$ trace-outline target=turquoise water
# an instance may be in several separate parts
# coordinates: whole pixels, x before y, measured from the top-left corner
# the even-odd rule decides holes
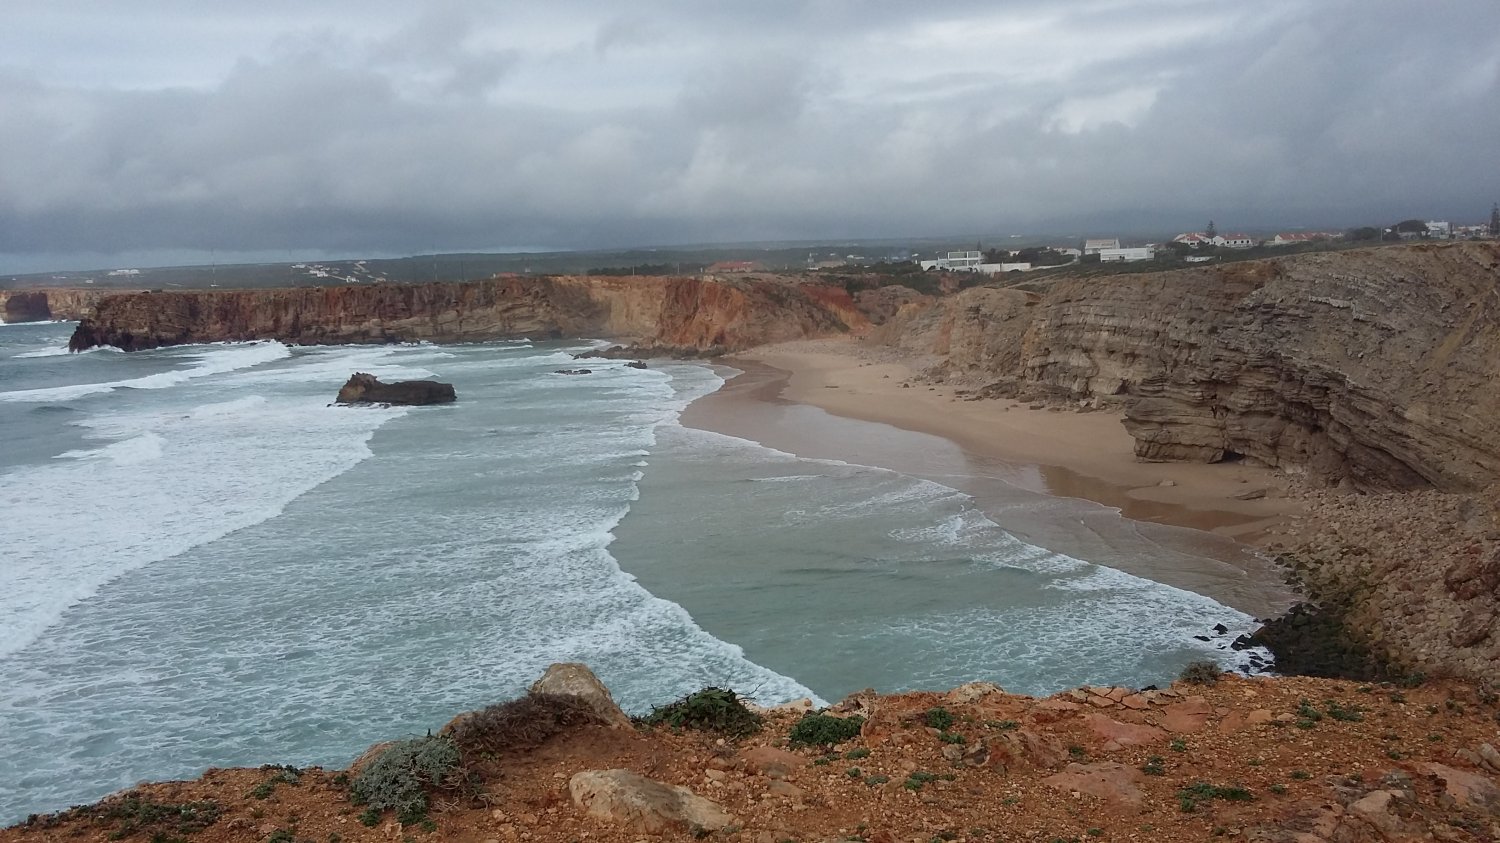
[[[768,704],[808,695],[828,701],[857,688],[945,687],[984,677],[1017,691],[1046,692],[1086,682],[1161,682],[1190,658],[1227,656],[1194,637],[1216,622],[1247,629],[1251,619],[1213,601],[1030,546],[995,526],[954,489],[885,470],[795,457],[676,423],[683,406],[723,383],[711,369],[681,362],[635,371],[613,361],[590,361],[592,376],[555,375],[584,344],[290,348],[274,343],[179,347],[139,353],[61,354],[71,324],[0,325],[0,507],[0,822],[92,799],[140,780],[194,776],[206,767],[274,763],[343,765],[374,741],[438,727],[455,713],[517,695],[551,661],[586,661],[634,712],[708,684],[731,685]],[[393,379],[433,376],[456,384],[458,404],[406,410],[326,406],[353,370]]]

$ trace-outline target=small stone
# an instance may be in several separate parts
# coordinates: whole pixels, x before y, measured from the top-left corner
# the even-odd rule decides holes
[[[772,781],[767,790],[768,795],[781,798],[795,799],[799,800],[805,796],[805,792],[802,788],[785,781],[778,780]]]
[[[971,704],[991,695],[1004,692],[999,686],[989,682],[971,682],[960,686],[948,692],[947,697],[947,702],[955,705]]]
[[[1488,743],[1484,743],[1478,749],[1478,755],[1480,759],[1481,765],[1492,772],[1500,773],[1500,752],[1492,745]]]
[[[742,766],[753,773],[775,779],[784,779],[793,771],[805,766],[810,762],[807,758],[788,751],[766,746],[757,746],[741,752],[739,757]]]

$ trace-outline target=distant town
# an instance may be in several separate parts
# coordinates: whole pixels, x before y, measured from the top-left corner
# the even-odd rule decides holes
[[[1409,219],[1387,227],[1360,227],[1342,231],[1287,231],[1264,237],[1238,232],[1221,232],[1212,220],[1203,230],[1181,233],[1164,242],[1127,243],[1118,237],[1084,239],[1080,244],[1006,250],[990,249],[951,251],[940,257],[914,259],[921,269],[972,272],[989,275],[1050,269],[1068,265],[1138,263],[1166,258],[1175,263],[1196,264],[1253,256],[1250,251],[1300,249],[1387,242],[1469,240],[1500,238],[1500,205],[1495,205],[1488,223],[1457,225],[1449,221]]]
[[[1155,271],[1313,251],[1332,250],[1414,241],[1500,238],[1500,205],[1494,205],[1487,223],[1468,224],[1413,218],[1389,225],[1356,227],[1343,230],[1292,230],[1254,234],[1225,229],[1211,221],[1201,230],[1154,238],[1130,238],[1105,232],[1064,235],[1007,235],[1001,247],[974,241],[972,249],[949,238],[839,242],[690,246],[612,250],[511,253],[454,253],[405,257],[140,268],[109,268],[0,277],[0,289],[89,286],[129,289],[245,288],[465,281],[501,275],[732,275],[753,273],[816,274],[849,284],[900,283],[920,289],[950,290],[1014,274],[1017,285],[1034,276],[1084,275]]]

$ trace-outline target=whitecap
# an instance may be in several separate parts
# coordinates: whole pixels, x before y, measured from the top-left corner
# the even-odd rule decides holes
[[[188,381],[257,366],[287,358],[292,352],[278,341],[177,347],[189,350],[196,358],[196,364],[187,367],[126,380],[12,391],[0,393],[0,401],[31,402],[67,401],[88,395],[106,393],[119,389],[165,389]]]

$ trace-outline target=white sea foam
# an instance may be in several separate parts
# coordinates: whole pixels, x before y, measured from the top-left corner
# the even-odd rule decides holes
[[[10,355],[15,359],[24,359],[58,357],[67,357],[95,353],[125,353],[120,349],[110,346],[96,346],[92,348],[77,352],[70,351],[65,345],[61,347],[53,347],[31,352],[26,352]]]
[[[92,446],[0,476],[0,506],[10,519],[0,544],[0,709],[14,715],[18,739],[0,759],[0,781],[25,781],[25,790],[0,790],[0,818],[92,799],[129,781],[186,775],[205,766],[275,757],[299,763],[345,764],[375,728],[396,735],[517,692],[554,660],[585,660],[635,712],[710,683],[745,689],[767,704],[813,694],[794,679],[748,660],[741,649],[704,631],[683,607],[648,593],[609,553],[615,530],[636,497],[656,431],[715,380],[695,367],[673,363],[644,372],[607,366],[598,378],[550,378],[555,353],[516,354],[513,348],[459,347],[443,358],[426,346],[295,350],[290,358],[192,381],[182,389],[133,396],[85,423]],[[380,459],[288,506],[290,500],[366,458],[374,429],[405,411],[330,409],[307,383],[339,383],[355,369],[408,372],[430,365],[440,377],[471,385],[454,407],[381,430]]]
[[[922,558],[965,557],[980,565],[1017,572],[1043,590],[1069,594],[1064,602],[1044,600],[1043,605],[1006,607],[984,617],[927,618],[928,629],[908,629],[909,634],[951,638],[958,649],[975,649],[975,629],[995,629],[996,645],[1010,648],[1010,656],[1041,665],[1061,652],[1077,652],[1103,674],[1132,651],[1143,654],[1197,651],[1229,668],[1246,668],[1248,653],[1233,653],[1226,646],[1237,634],[1255,627],[1251,617],[1206,597],[1032,545],[1011,535],[975,506],[970,495],[935,482],[841,461],[800,459],[749,440],[684,427],[673,434],[689,448],[689,458],[715,464],[757,466],[759,470],[791,469],[788,474],[748,478],[757,483],[786,485],[795,480],[808,490],[788,500],[816,500],[818,505],[786,508],[783,518],[788,529],[802,529],[832,521],[857,524],[868,517],[908,524],[889,530],[889,538],[922,549]],[[1218,622],[1230,627],[1230,634],[1208,642],[1198,640]],[[795,466],[827,465],[826,476],[795,472]],[[939,682],[966,675],[949,665]],[[986,669],[994,669],[993,659],[985,661]]]
[[[404,411],[387,410],[353,413],[325,407],[318,399],[286,400],[271,404],[261,398],[249,398],[198,406],[185,413],[171,410],[97,417],[84,421],[91,437],[110,441],[96,449],[71,451],[47,465],[24,467],[0,476],[0,509],[7,513],[7,527],[0,535],[0,623],[0,658],[26,647],[68,609],[117,576],[275,516],[290,501],[370,455],[365,443],[375,428]],[[216,369],[223,372],[228,361],[217,361]]]
[[[257,366],[289,357],[291,352],[285,345],[275,342],[250,343],[178,347],[172,352],[185,348],[196,362],[188,367],[125,380],[15,391],[0,393],[0,401],[33,402],[67,401],[88,395],[112,392],[117,389],[163,389],[180,385],[188,381]]]

